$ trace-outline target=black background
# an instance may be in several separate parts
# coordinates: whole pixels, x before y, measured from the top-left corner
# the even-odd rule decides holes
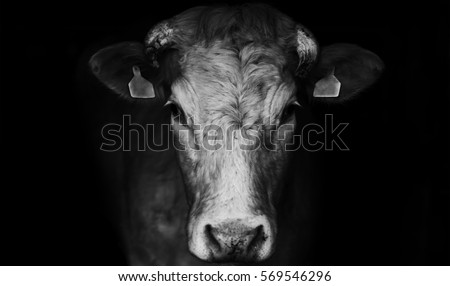
[[[449,54],[449,6],[447,1],[431,4],[421,1],[399,5],[392,1],[325,2],[321,1],[274,1],[268,2],[308,27],[322,45],[338,42],[355,43],[378,54],[386,63],[386,71],[376,87],[347,106],[335,110],[341,119],[351,123],[347,138],[351,151],[347,153],[332,152],[325,154],[324,189],[318,195],[321,213],[310,263],[318,265],[450,265],[449,208],[450,200],[449,171]],[[103,191],[107,188],[95,159],[97,128],[94,124],[101,100],[91,98],[92,94],[84,92],[86,86],[94,82],[87,72],[86,59],[97,49],[108,44],[125,40],[141,41],[149,28],[155,23],[206,1],[142,1],[104,2],[35,2],[1,3],[1,63],[1,183],[0,193],[1,225],[0,264],[5,265],[121,265],[125,263],[111,222],[105,212]]]

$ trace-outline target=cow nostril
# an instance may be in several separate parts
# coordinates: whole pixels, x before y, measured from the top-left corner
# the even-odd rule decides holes
[[[266,260],[273,252],[275,247],[274,242],[274,237],[276,234],[266,217],[260,218],[242,219],[214,222],[209,221],[206,223],[200,222],[193,228],[189,242],[189,251],[200,259],[208,261],[223,262],[241,261],[254,262]]]
[[[213,233],[213,229],[211,225],[209,224],[208,223],[205,227],[204,231],[206,239],[210,247],[211,247],[217,250],[220,250],[221,248],[219,241],[216,238]]]
[[[254,229],[253,232],[253,237],[250,241],[247,247],[247,248],[249,252],[254,251],[261,247],[261,245],[267,238],[266,233],[265,235],[263,225],[260,225]]]
[[[254,228],[250,228],[240,225],[223,225],[220,227],[213,227],[210,223],[204,226],[204,235],[206,244],[215,257],[221,259],[227,257],[235,257],[239,256],[242,258],[247,256],[251,257],[259,252],[267,238],[263,225],[260,225]]]

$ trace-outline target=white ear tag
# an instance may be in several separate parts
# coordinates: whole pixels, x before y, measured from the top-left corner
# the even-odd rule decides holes
[[[340,81],[334,76],[334,67],[333,69],[329,75],[323,78],[316,82],[315,87],[313,93],[313,97],[319,97],[323,98],[332,97],[338,97],[341,85]]]
[[[155,94],[154,89],[152,83],[147,80],[141,76],[141,74],[140,70],[138,66],[133,66],[132,70],[133,70],[134,77],[132,79],[128,84],[131,97],[136,98],[155,98]]]

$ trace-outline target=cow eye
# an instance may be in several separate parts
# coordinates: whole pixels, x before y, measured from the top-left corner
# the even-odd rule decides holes
[[[179,107],[175,104],[174,103],[170,104],[170,107],[172,116],[176,117],[179,116],[180,116],[181,112]]]
[[[169,105],[171,112],[171,114],[175,122],[182,124],[186,124],[186,119],[183,111],[179,105],[173,102],[168,102],[167,105]]]
[[[296,110],[300,105],[296,102],[292,104],[290,104],[284,108],[283,112],[280,118],[280,124],[286,123],[287,122],[291,120],[294,115]]]

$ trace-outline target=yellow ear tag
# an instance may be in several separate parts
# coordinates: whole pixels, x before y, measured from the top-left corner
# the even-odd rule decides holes
[[[131,96],[131,97],[136,98],[155,98],[155,94],[154,89],[152,83],[147,80],[141,76],[141,74],[140,70],[138,66],[133,66],[133,68],[132,68],[134,76],[128,85]]]
[[[316,82],[313,94],[313,97],[319,97],[323,98],[334,97],[338,97],[341,85],[340,81],[334,76],[334,67],[333,69],[329,75],[323,78]]]

